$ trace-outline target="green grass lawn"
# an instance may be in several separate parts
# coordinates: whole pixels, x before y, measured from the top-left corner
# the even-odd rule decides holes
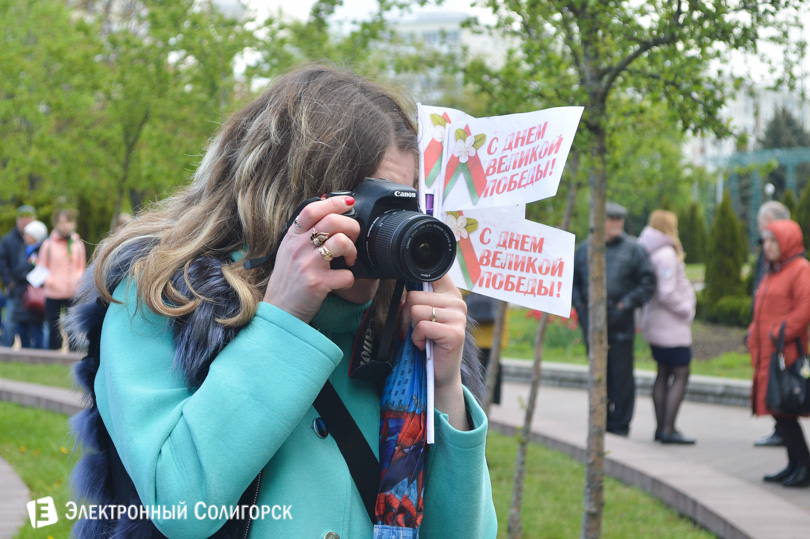
[[[58,523],[45,529],[34,530],[26,522],[15,537],[21,539],[68,538],[71,522],[65,518],[65,504],[72,499],[66,481],[76,458],[71,453],[73,442],[68,432],[66,415],[0,402],[0,456],[8,462],[28,486],[33,498],[53,496],[61,519]],[[561,453],[533,444],[529,448],[523,508],[523,529],[525,538],[578,537],[583,507],[584,466]],[[608,478],[605,483],[605,508],[602,537],[609,538],[641,537],[674,538],[708,538],[713,536],[665,507],[661,502],[635,489]],[[492,479],[494,499],[499,520],[499,537],[507,537],[507,523],[512,487],[516,442],[513,437],[490,433],[488,440],[487,455]]]
[[[33,383],[64,388],[73,389],[73,382],[70,374],[71,366],[56,364],[30,364],[18,362],[0,362],[0,378],[2,378]]]
[[[686,264],[685,269],[686,275],[690,282],[695,283],[700,283],[704,282],[705,278],[705,264]]]
[[[587,365],[587,357],[581,331],[569,320],[555,318],[548,328],[543,356],[544,361]],[[38,364],[29,364],[10,362],[0,362],[0,378],[4,378],[73,389],[73,383],[70,373],[70,367],[62,365]],[[528,310],[523,308],[514,308],[510,311],[508,344],[502,353],[503,357],[531,360],[534,358],[534,340],[538,323],[535,318],[526,316]],[[695,374],[750,380],[752,376],[752,369],[748,354],[739,352],[726,352],[707,360],[694,360],[691,364],[691,372]],[[657,366],[651,355],[649,347],[640,335],[636,336],[634,352],[637,370],[657,371]],[[693,328],[697,329],[701,322],[695,322]]]
[[[522,518],[523,537],[528,538],[553,538],[576,537],[580,536],[585,475],[585,466],[562,453],[536,444],[529,444],[523,497]],[[665,507],[662,502],[634,488],[607,477],[605,483],[605,502],[602,537],[621,539],[632,537],[681,538],[707,538],[715,536]],[[498,538],[507,538],[508,513],[512,494],[514,468],[517,446],[515,438],[491,432],[488,437],[487,454],[499,527]]]
[[[65,505],[70,499],[67,484],[68,475],[76,459],[70,454],[74,443],[69,434],[66,415],[37,409],[23,407],[12,403],[0,402],[0,456],[11,465],[27,486],[33,499],[48,496],[53,497],[60,518],[59,522],[44,529],[35,530],[28,524],[24,525],[14,537],[18,539],[46,539],[50,537],[60,539],[69,537],[71,523],[65,519]]]
[[[568,363],[585,365],[588,361],[581,331],[572,319],[565,319],[554,317],[547,330],[543,355],[543,361]],[[526,315],[530,310],[523,308],[511,308],[508,327],[509,335],[508,344],[502,352],[502,357],[532,360],[534,356],[534,340],[539,322],[536,318]],[[748,354],[737,352],[726,352],[707,360],[694,360],[691,364],[691,373],[696,374],[751,380],[753,372]],[[657,366],[651,355],[649,346],[638,333],[634,345],[635,369],[657,371]],[[700,325],[700,322],[694,322],[693,328]]]

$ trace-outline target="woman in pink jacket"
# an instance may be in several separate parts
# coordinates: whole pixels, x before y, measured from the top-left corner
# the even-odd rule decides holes
[[[650,344],[653,357],[658,365],[658,373],[653,388],[653,399],[657,423],[655,440],[668,444],[694,444],[695,440],[684,436],[675,429],[675,422],[680,405],[685,395],[690,371],[692,337],[690,328],[695,315],[696,299],[695,292],[685,273],[684,254],[678,235],[677,219],[674,213],[657,209],[650,216],[648,223],[638,239],[647,251],[656,274],[656,290],[652,299],[645,305],[642,322],[642,329],[645,340]]]
[[[75,293],[78,282],[86,268],[86,251],[82,240],[75,231],[76,215],[73,210],[66,209],[56,211],[53,217],[54,229],[49,238],[43,242],[37,264],[47,267],[49,274],[44,284],[46,298],[45,313],[49,331],[48,348],[53,349],[62,349],[62,340],[59,319],[68,306]]]

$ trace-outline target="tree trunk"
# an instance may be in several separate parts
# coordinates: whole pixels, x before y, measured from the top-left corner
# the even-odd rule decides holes
[[[535,350],[532,374],[532,381],[523,424],[518,434],[518,450],[516,460],[512,499],[509,513],[508,532],[510,539],[517,539],[522,538],[522,500],[525,472],[526,457],[536,401],[541,378],[541,369],[543,350],[543,345],[549,321],[549,313],[543,313],[540,319],[535,338]]]
[[[485,405],[485,413],[488,415],[493,401],[495,388],[500,368],[502,341],[503,334],[505,330],[505,324],[506,314],[510,303],[501,301],[498,306],[495,323],[493,331],[493,341],[490,350],[487,366],[485,384],[486,382],[487,399]]]
[[[588,242],[589,311],[588,328],[589,371],[589,426],[587,446],[586,478],[584,496],[584,508],[581,537],[585,539],[592,539],[601,537],[602,516],[604,504],[604,439],[606,423],[607,397],[606,393],[607,349],[605,248],[606,155],[606,135],[604,129],[591,129],[594,137],[591,156],[593,161],[589,179],[590,191],[590,234]]]
[[[116,201],[110,225],[110,230],[113,230],[118,222],[122,207],[124,194],[127,192],[130,169],[142,131],[150,116],[150,111],[148,107],[130,133],[125,126],[123,135],[124,141],[124,158],[122,164],[122,169],[120,178],[117,186]]]
[[[129,192],[130,207],[132,215],[136,215],[140,213],[144,206],[146,192],[142,190],[130,187]]]
[[[523,425],[519,431],[512,497],[509,514],[508,533],[510,539],[517,539],[522,537],[522,500],[525,472],[525,467],[529,438],[541,377],[541,368],[544,342],[549,321],[548,313],[543,313],[540,319],[535,338],[535,351],[532,372],[532,380]],[[574,179],[569,190],[561,228],[566,231],[570,228],[578,187],[577,177],[579,160],[576,152],[572,150],[569,162],[569,169]]]

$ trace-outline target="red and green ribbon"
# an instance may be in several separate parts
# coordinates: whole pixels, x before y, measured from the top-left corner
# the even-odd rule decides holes
[[[485,172],[477,152],[476,154],[469,157],[466,163],[462,163],[457,156],[453,155],[449,160],[445,177],[444,197],[446,197],[457,181],[459,176],[463,174],[470,194],[471,199],[474,205],[477,204],[486,187],[487,180]],[[465,139],[472,135],[471,131],[468,125],[462,130],[460,129],[456,131],[456,140]],[[486,139],[485,134],[476,135],[474,147],[477,151],[483,145]]]
[[[465,228],[468,232],[467,238],[461,237],[457,242],[456,258],[458,262],[468,289],[472,291],[481,274],[481,269],[471,239],[470,234],[478,228],[477,220],[469,219]],[[452,215],[457,219],[463,215],[462,211],[456,212],[448,212],[448,215]]]
[[[424,152],[425,181],[427,188],[431,187],[440,173],[443,150],[443,142],[438,141],[434,138],[433,137]],[[445,127],[449,124],[450,118],[446,112],[440,116],[433,114],[429,115],[434,126],[441,125]]]

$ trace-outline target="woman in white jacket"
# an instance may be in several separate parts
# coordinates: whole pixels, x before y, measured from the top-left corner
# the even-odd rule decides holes
[[[685,273],[684,254],[678,235],[676,215],[671,212],[657,209],[650,216],[648,223],[638,239],[647,251],[655,271],[657,284],[654,296],[644,307],[642,326],[644,338],[651,345],[652,354],[658,365],[658,373],[653,388],[653,399],[657,423],[655,440],[668,444],[694,444],[695,440],[684,436],[674,428],[678,411],[685,394],[690,371],[692,335],[691,324],[694,318],[696,301],[695,292]]]

